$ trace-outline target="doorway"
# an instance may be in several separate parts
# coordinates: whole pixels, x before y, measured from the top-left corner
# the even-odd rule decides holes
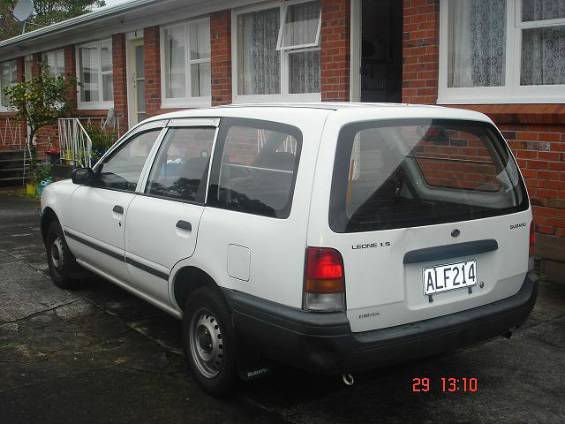
[[[128,80],[127,84],[128,110],[128,123],[130,128],[145,119],[146,115],[145,108],[145,93],[144,40],[143,38],[129,39],[127,45],[127,70]]]
[[[356,0],[352,10],[352,100],[367,102],[401,102],[402,96],[402,64],[403,2],[398,0]]]

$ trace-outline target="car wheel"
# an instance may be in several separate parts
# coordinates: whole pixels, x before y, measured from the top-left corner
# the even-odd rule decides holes
[[[195,379],[206,392],[216,396],[225,396],[232,391],[237,378],[236,367],[236,350],[235,337],[229,314],[228,307],[220,294],[208,288],[198,290],[189,297],[185,305],[183,321],[183,338],[185,354]]]
[[[50,274],[52,280],[57,287],[64,289],[72,289],[77,287],[78,281],[70,276],[72,271],[78,267],[76,260],[70,251],[66,243],[62,229],[60,225],[57,221],[53,221],[48,228],[45,244]]]

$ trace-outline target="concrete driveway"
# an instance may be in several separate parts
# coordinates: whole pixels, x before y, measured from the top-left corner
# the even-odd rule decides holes
[[[252,383],[242,384],[238,394],[227,400],[217,400],[202,393],[188,374],[180,346],[180,325],[176,320],[109,283],[93,277],[77,292],[64,292],[52,285],[46,273],[47,266],[38,228],[38,202],[0,194],[0,424],[31,423],[298,423],[565,423],[565,286],[549,283],[542,284],[538,303],[530,319],[510,340],[501,338],[453,353],[356,376],[356,385],[347,388],[336,378],[321,377],[283,368],[276,369],[271,376]],[[441,393],[441,377],[476,377],[479,385],[477,393]],[[415,377],[429,377],[433,387],[429,393],[412,393],[412,382]]]

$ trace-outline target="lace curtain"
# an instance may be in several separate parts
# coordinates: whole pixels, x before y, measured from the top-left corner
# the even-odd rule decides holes
[[[565,26],[557,26],[555,27],[526,29],[522,31],[521,85],[550,85],[565,84]],[[523,0],[522,9],[522,21],[537,21],[551,19],[565,18],[565,0]]]
[[[280,53],[276,49],[277,42],[280,25],[280,8],[275,8],[251,13],[243,14],[238,16],[238,94],[243,95],[280,94]]]
[[[501,86],[505,84],[505,62],[506,52],[505,48],[506,32],[506,0],[450,0],[449,5],[449,23],[450,27],[448,83],[449,87],[484,87]]]
[[[285,25],[283,44],[286,46],[297,46],[315,43],[318,30],[320,15],[320,3],[317,1],[288,6]],[[320,52],[318,48],[288,52],[289,80],[289,93],[293,94],[302,93],[315,93],[320,92]]]

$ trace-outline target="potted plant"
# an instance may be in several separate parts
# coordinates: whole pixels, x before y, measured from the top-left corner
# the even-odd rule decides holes
[[[84,127],[92,142],[91,159],[93,164],[97,162],[103,155],[115,142],[118,138],[118,133],[117,129],[108,127],[102,127],[102,126],[90,123]]]
[[[17,83],[4,89],[4,93],[7,97],[10,109],[16,111],[16,118],[28,124],[28,136],[26,142],[26,148],[29,155],[32,180],[27,182],[30,187],[26,187],[26,192],[36,192],[38,183],[36,170],[38,166],[37,153],[34,138],[40,128],[56,123],[58,119],[67,115],[71,109],[71,104],[68,100],[68,94],[76,88],[77,82],[76,78],[71,76],[52,76],[49,72],[48,66],[43,64],[38,75],[34,76],[31,80]]]

